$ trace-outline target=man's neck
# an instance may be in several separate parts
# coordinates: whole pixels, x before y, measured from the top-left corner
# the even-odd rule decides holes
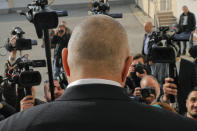
[[[182,59],[180,57],[176,57],[176,62],[178,62]]]
[[[151,31],[146,33],[148,34],[146,35],[149,35],[153,32]]]
[[[188,15],[188,12],[184,12],[184,15]]]

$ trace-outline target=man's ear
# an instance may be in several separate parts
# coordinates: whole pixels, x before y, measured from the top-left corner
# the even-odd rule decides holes
[[[129,69],[129,68],[131,64],[133,59],[132,56],[130,56],[126,59],[124,68],[122,74],[122,83],[125,83]]]
[[[65,47],[62,51],[62,60],[63,66],[67,76],[69,77],[70,75],[70,70],[68,64],[68,49],[66,48]]]

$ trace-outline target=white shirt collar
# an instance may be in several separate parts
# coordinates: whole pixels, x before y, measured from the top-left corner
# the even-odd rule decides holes
[[[78,85],[94,84],[103,84],[112,85],[120,87],[123,87],[120,85],[121,84],[115,81],[103,79],[89,78],[91,79],[81,79],[73,82],[68,85],[67,88]]]

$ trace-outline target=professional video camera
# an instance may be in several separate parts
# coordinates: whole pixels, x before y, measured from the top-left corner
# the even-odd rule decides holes
[[[176,57],[179,57],[180,55],[180,48],[176,41],[179,41],[173,37],[177,34],[177,29],[173,27],[164,26],[159,28],[159,31],[153,32],[151,36],[150,35],[150,40],[148,52],[148,60],[153,62],[154,63],[169,63],[169,77],[174,78],[174,79],[177,78],[176,69]],[[172,103],[176,102],[175,101],[174,96],[169,96]],[[177,84],[177,81],[175,81],[175,84]]]
[[[37,71],[35,71],[31,68],[42,67],[46,67],[46,63],[45,60],[28,60],[28,56],[27,54],[23,56],[18,58],[12,65],[9,63],[8,62],[10,70],[8,70],[8,79],[11,83],[18,84],[23,87],[27,90],[30,91],[26,94],[31,94],[31,90],[30,90],[32,86],[35,86],[40,84],[41,82],[41,74]]]
[[[140,62],[134,65],[135,72],[137,72],[141,74],[143,74],[145,69],[146,71],[147,69],[146,65],[140,63]]]
[[[106,3],[103,2],[105,1],[94,1],[92,4],[92,13],[95,14],[108,14],[110,9],[110,7],[108,2]]]
[[[167,26],[161,26],[163,27],[159,27],[159,31],[153,31],[150,37],[149,44],[148,55],[148,59],[149,61],[153,61],[155,63],[171,63],[175,62],[177,56],[180,56],[180,50],[179,45],[175,41],[174,36],[177,32],[177,30],[173,28],[171,28]],[[176,41],[178,41],[177,39]]]
[[[25,33],[20,27],[16,27],[11,31],[11,35],[14,36],[16,36],[16,40],[17,39],[14,47],[10,42],[10,40],[8,37],[8,41],[6,45],[5,46],[8,51],[17,50],[30,50],[32,49],[32,45],[37,45],[37,41],[35,40],[27,39],[23,38],[23,36]]]
[[[110,6],[107,0],[107,2],[104,2],[104,0],[100,0],[98,1],[94,1],[91,6],[92,7],[91,10],[90,9],[92,15],[103,14],[103,15],[107,15],[114,18],[122,18],[122,14],[112,14],[108,13],[110,12]]]
[[[26,13],[24,12],[19,13],[22,15],[25,15],[28,20],[32,23],[34,24],[38,38],[42,38],[43,34],[42,30],[45,29],[52,29],[57,27],[58,23],[58,17],[65,16],[69,15],[68,14],[67,11],[58,11],[50,9],[47,5],[48,5],[48,0],[35,0],[31,3],[33,4],[28,4],[27,9],[29,10]]]

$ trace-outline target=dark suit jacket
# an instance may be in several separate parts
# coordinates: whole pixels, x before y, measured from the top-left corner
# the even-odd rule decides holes
[[[181,59],[180,66],[178,81],[178,98],[179,108],[179,112],[180,114],[184,114],[187,110],[186,109],[186,105],[185,107],[187,97],[190,91],[196,86],[197,86],[197,72],[195,66],[195,64],[187,60],[183,59]]]
[[[74,86],[66,89],[63,95],[57,101],[45,104],[29,109],[17,114],[12,116],[5,120],[0,123],[0,131],[55,131],[78,130],[108,130],[122,130],[143,131],[147,130],[156,131],[165,131],[184,130],[188,130],[197,129],[197,122],[195,121],[167,111],[153,107],[140,104],[130,100],[122,91],[123,90],[119,87],[109,85],[99,84],[92,84],[90,85],[84,85]]]

